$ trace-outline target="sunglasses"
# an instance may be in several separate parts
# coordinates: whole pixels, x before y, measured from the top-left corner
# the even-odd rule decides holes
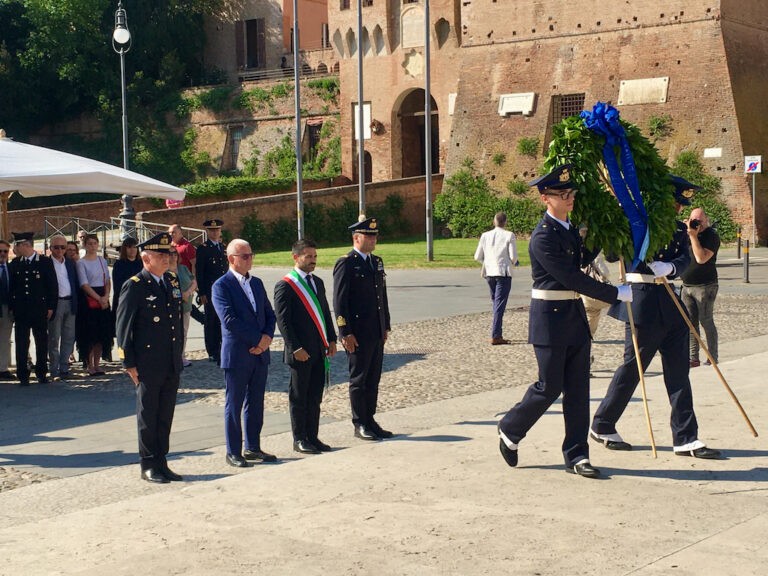
[[[244,260],[247,260],[253,257],[253,253],[245,253],[243,254],[236,254],[233,256],[238,257],[239,257]]]
[[[52,251],[54,249],[65,249],[67,248],[66,245],[52,245],[51,247]]]

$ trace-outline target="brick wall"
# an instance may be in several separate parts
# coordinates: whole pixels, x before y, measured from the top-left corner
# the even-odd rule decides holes
[[[240,234],[244,217],[257,212],[261,221],[268,223],[283,218],[296,220],[296,193],[287,193],[266,197],[242,199],[203,205],[187,206],[171,210],[148,210],[138,214],[137,218],[147,221],[170,224],[177,223],[183,226],[200,227],[200,222],[213,217],[224,219],[224,227],[234,238]],[[366,201],[368,205],[381,203],[391,194],[399,194],[405,201],[404,213],[408,221],[411,233],[420,233],[425,231],[425,179],[422,177],[366,184]],[[358,186],[352,185],[309,191],[303,193],[305,203],[321,203],[326,206],[337,206],[342,204],[344,200],[358,201]],[[433,179],[433,192],[435,196],[441,192],[443,179],[442,175],[435,175]]]

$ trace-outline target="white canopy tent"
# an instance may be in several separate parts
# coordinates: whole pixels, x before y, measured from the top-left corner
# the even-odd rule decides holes
[[[185,197],[185,190],[128,170],[86,158],[42,147],[15,142],[5,136],[4,130],[0,130],[0,239],[9,237],[7,211],[8,199],[14,191],[26,197],[51,196],[75,193],[104,193],[125,194],[133,196],[180,200]]]

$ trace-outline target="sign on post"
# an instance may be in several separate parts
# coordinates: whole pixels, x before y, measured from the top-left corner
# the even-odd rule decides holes
[[[762,172],[761,167],[762,163],[761,156],[757,155],[758,156],[744,156],[745,174],[757,174]]]

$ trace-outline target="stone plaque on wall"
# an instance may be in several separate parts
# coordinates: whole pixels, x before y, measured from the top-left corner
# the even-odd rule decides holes
[[[652,78],[629,80],[621,80],[618,99],[618,105],[630,105],[660,103],[666,103],[668,90],[669,77],[660,77],[658,78]]]
[[[401,13],[402,39],[402,47],[407,48],[420,47],[424,46],[424,15],[420,7],[409,7]]]

